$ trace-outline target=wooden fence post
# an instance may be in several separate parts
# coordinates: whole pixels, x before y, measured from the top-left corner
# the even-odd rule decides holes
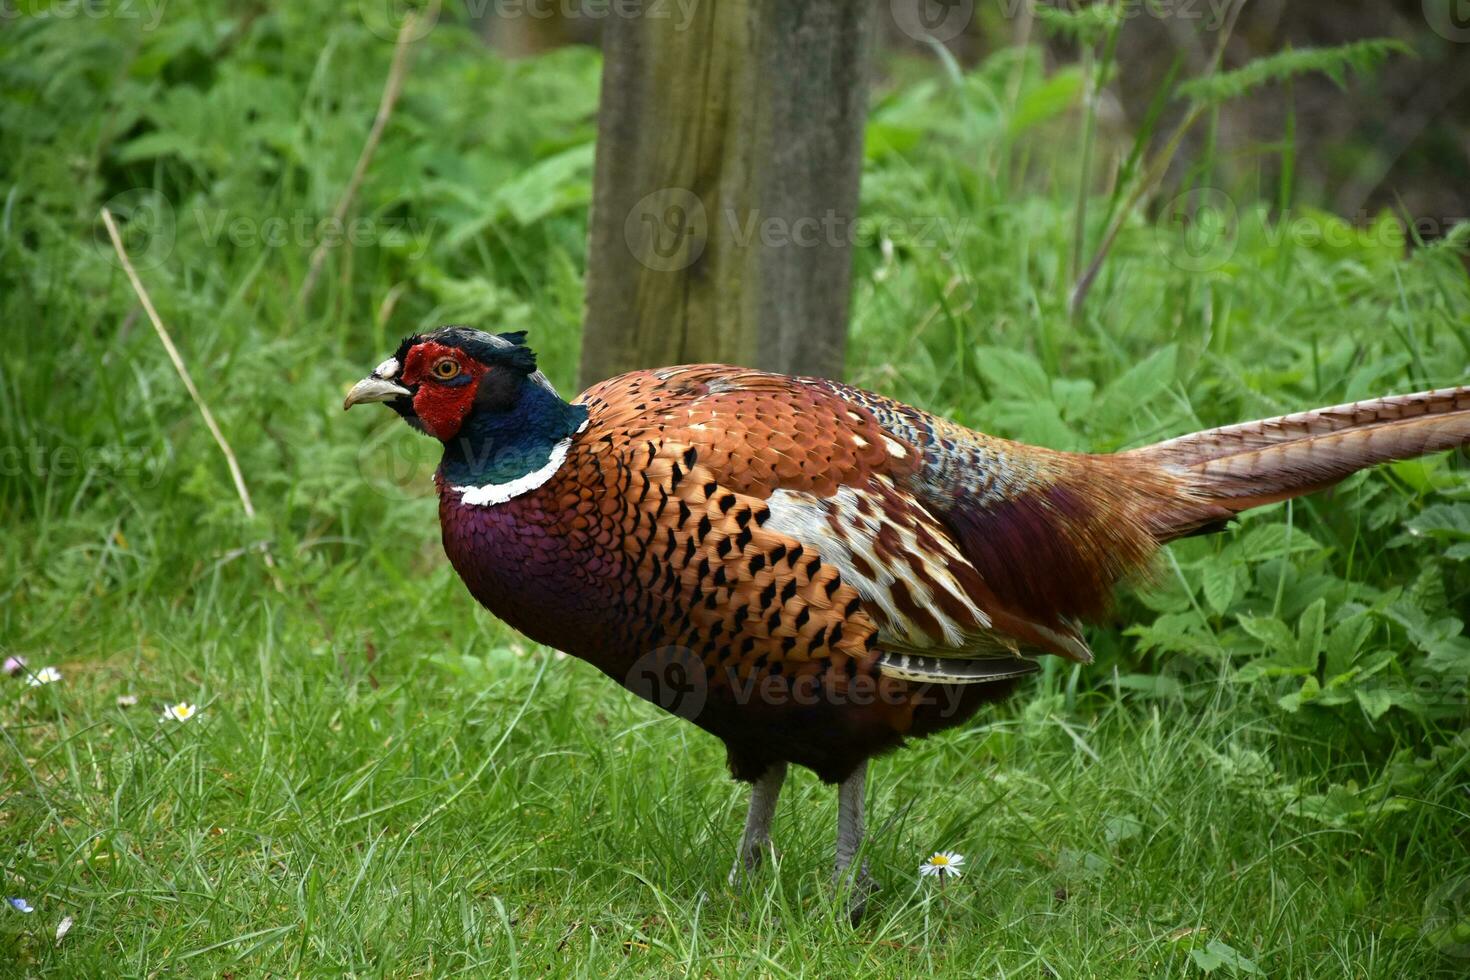
[[[584,384],[630,369],[700,361],[719,361],[780,371],[836,377],[843,369],[850,284],[851,242],[857,210],[869,70],[876,14],[874,0],[700,0],[639,5],[640,16],[610,15],[604,37],[604,65],[588,261],[587,303],[581,371]]]

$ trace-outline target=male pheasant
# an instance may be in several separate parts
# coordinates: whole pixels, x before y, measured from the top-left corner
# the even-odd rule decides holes
[[[862,837],[865,762],[905,741],[965,722],[982,704],[1008,694],[1046,652],[1084,663],[1092,657],[1079,624],[1103,612],[1119,579],[1144,566],[1162,542],[1221,526],[1242,510],[1328,487],[1360,468],[1470,443],[1470,386],[1389,397],[1211,430],[1112,455],[1067,454],[990,437],[890,399],[833,381],[706,364],[633,372],[602,382],[568,404],[538,370],[523,336],[448,327],[404,340],[396,353],[350,391],[345,406],[380,401],[445,445],[437,479],[444,551],[476,600],[531,639],[571,654],[724,740],[733,777],[754,784],[735,875],[760,861],[788,763],[800,764],[840,788],[835,874],[847,873]]]

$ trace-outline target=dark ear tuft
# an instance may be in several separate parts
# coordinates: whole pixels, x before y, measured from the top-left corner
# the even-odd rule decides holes
[[[523,330],[503,333],[495,335],[510,346],[499,349],[495,360],[527,375],[534,373],[537,368],[536,356],[533,350],[524,344],[528,332]]]
[[[536,354],[529,347],[523,346],[517,346],[498,351],[495,360],[527,375],[534,373],[537,368]]]

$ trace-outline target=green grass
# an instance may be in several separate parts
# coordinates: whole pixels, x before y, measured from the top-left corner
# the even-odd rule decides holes
[[[0,908],[0,975],[562,974],[1089,976],[1462,976],[1470,960],[1470,849],[1467,845],[1470,485],[1456,457],[1395,466],[1172,549],[1153,581],[1122,596],[1116,626],[1093,631],[1100,662],[1084,671],[1055,663],[1012,702],[872,766],[867,855],[883,888],[856,929],[835,913],[826,880],[835,812],[833,793],[802,772],[791,781],[775,826],[781,862],[741,892],[725,886],[745,804],[713,739],[618,690],[590,667],[527,644],[473,604],[443,560],[428,484],[433,447],[387,418],[340,413],[341,393],[408,331],[447,321],[529,330],[554,382],[573,387],[597,61],[583,50],[507,65],[449,24],[427,38],[361,199],[371,241],[331,252],[316,298],[294,310],[313,240],[273,245],[217,228],[330,214],[367,130],[391,47],[346,15],[178,3],[154,32],[125,21],[21,21],[0,32],[0,447],[0,652],[59,667],[64,682],[41,689],[0,681],[0,894],[28,898],[34,914]],[[1078,200],[1076,72],[1041,73],[1034,55],[1002,54],[962,77],[929,63],[900,63],[874,107],[864,184],[864,215],[909,225],[856,251],[852,379],[979,427],[1066,448],[1116,449],[1204,426],[1391,391],[1463,383],[1470,358],[1470,277],[1452,247],[1400,250],[1386,228],[1350,229],[1303,207],[1267,215],[1290,188],[1228,187],[1234,234],[1190,246],[1162,216],[1179,188],[1162,188],[1128,219],[1081,314],[1068,311]],[[92,216],[117,195],[170,202],[173,245],[129,225],[147,284],[241,460],[260,516],[244,519],[224,465],[97,232]],[[967,874],[941,891],[919,884],[917,863],[936,847],[965,853]],[[1101,239],[1110,197],[1090,195],[1083,256]],[[186,698],[204,706],[196,721],[161,725],[161,705]],[[938,248],[915,239],[929,218],[954,222]],[[260,560],[268,541],[281,590]]]

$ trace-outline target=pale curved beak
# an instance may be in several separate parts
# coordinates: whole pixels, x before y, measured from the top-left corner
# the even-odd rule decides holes
[[[391,401],[401,397],[409,397],[412,393],[408,388],[389,380],[371,376],[360,381],[348,392],[343,406],[345,410],[362,403]]]

